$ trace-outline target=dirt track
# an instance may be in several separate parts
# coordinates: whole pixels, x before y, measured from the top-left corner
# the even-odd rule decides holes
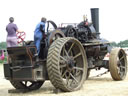
[[[86,83],[84,83],[82,88],[81,89],[81,90],[74,92],[69,92],[65,93],[61,92],[57,94],[56,94],[53,92],[54,88],[50,82],[49,81],[45,82],[43,86],[38,90],[32,92],[24,93],[8,93],[8,90],[13,89],[14,89],[9,82],[10,81],[5,80],[3,74],[3,67],[0,63],[0,96],[128,96],[128,75],[124,81],[113,81],[110,75],[110,73],[108,73],[100,77],[93,77],[91,76],[95,76],[95,75],[103,72],[105,70],[100,70],[99,72],[93,71],[92,70],[91,75],[89,79],[84,82]]]

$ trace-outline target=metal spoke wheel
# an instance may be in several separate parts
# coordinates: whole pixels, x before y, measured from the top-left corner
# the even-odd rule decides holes
[[[78,34],[77,35],[76,29],[73,29],[75,28],[71,25],[68,25],[66,29],[67,29],[65,33],[66,37],[73,37],[77,38]]]
[[[74,91],[80,89],[86,78],[87,72],[87,61],[84,49],[80,42],[74,38],[68,37],[64,37],[66,38],[60,38],[53,42],[48,51],[47,64],[48,75],[51,82],[57,89],[60,89],[64,91]]]
[[[13,86],[17,89],[22,89],[35,90],[40,88],[44,82],[45,81],[36,81],[38,82],[30,81],[10,81]]]
[[[114,80],[122,80],[126,77],[127,69],[127,62],[126,55],[123,49],[115,48],[117,49],[112,50],[110,54],[109,61],[109,68],[111,75]]]

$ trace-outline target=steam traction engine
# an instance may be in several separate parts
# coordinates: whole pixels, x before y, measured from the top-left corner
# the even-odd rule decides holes
[[[92,23],[89,23],[87,19],[86,19],[77,25],[76,26],[70,25],[69,25],[65,27],[60,27],[58,28],[54,22],[50,21],[46,22],[48,23],[47,32],[41,42],[41,46],[40,54],[36,55],[37,53],[35,45],[34,46],[33,41],[27,42],[23,46],[13,47],[7,48],[7,49],[9,56],[9,63],[5,64],[4,65],[4,70],[5,78],[10,81],[13,86],[17,89],[26,89],[33,90],[38,89],[41,87],[45,80],[50,80],[52,84],[53,84],[55,88],[60,89],[64,91],[74,91],[80,89],[82,85],[86,79],[89,75],[89,71],[92,69],[98,68],[99,69],[103,67],[109,70],[113,79],[116,80],[122,80],[126,77],[127,69],[127,64],[126,55],[123,49],[118,48],[114,49],[110,48],[110,43],[106,40],[100,38],[99,28],[99,24],[98,9],[94,8],[95,9],[91,9],[92,17]],[[110,57],[108,61],[104,60],[104,56],[108,53],[110,53]],[[49,30],[49,25],[53,25],[54,29],[55,30]]]

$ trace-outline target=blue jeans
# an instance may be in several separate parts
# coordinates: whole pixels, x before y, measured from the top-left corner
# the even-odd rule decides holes
[[[40,43],[42,39],[42,33],[37,33],[39,34],[34,34],[34,42],[36,46],[38,55],[39,55],[40,51]]]

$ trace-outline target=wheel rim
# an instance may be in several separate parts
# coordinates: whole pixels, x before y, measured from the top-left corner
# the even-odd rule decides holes
[[[55,43],[51,45],[52,50],[57,49],[52,47],[55,45],[56,45],[56,47],[60,40],[61,41],[60,43],[61,45],[58,52],[56,53],[58,53],[57,58],[58,58],[56,63],[54,64],[57,65],[55,69],[54,68],[56,66],[52,65],[54,66],[51,65],[54,63],[54,60],[49,57],[53,57],[52,56],[48,56],[49,58],[48,57],[48,62],[46,62],[50,64],[47,64],[48,68],[48,71],[49,77],[53,85],[57,88],[59,88],[64,91],[71,91],[78,90],[82,85],[86,77],[87,69],[87,65],[85,53],[83,48],[80,44],[76,39],[68,38],[63,38],[55,41],[56,43],[52,42]],[[53,55],[49,53],[48,55]],[[56,76],[56,78],[52,78],[55,76]],[[56,71],[54,72],[53,72],[54,70]],[[53,71],[51,72],[52,69]]]
[[[60,55],[60,68],[61,76],[63,80],[66,79],[64,82],[65,83],[67,87],[72,88],[77,87],[81,81],[82,75],[83,77],[84,65],[80,65],[79,61],[81,61],[83,59],[82,54],[82,52],[80,50],[76,53],[74,55],[72,51],[76,51],[74,50],[78,48],[78,45],[76,45],[76,44],[72,42],[73,43],[69,42],[72,44],[69,44],[68,42],[63,46],[62,51]],[[75,48],[76,46],[77,48]],[[68,49],[69,47],[69,51]]]
[[[126,65],[125,61],[126,63],[126,56],[121,49],[119,53],[118,52],[117,62],[118,60],[117,65],[118,73],[122,79],[123,77],[126,73],[125,73],[127,68]]]
[[[112,50],[112,52],[110,54],[110,58],[109,67],[111,75],[114,80],[122,80],[126,77],[127,69],[127,62],[126,55],[123,49],[116,49]]]

